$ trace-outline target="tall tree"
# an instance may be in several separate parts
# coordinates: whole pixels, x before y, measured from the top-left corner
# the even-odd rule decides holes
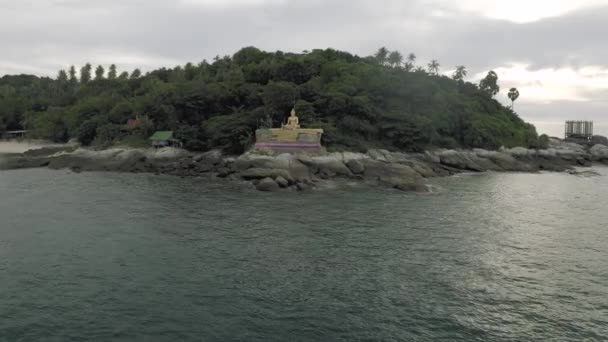
[[[132,79],[136,79],[140,77],[141,77],[141,70],[139,69],[135,69],[131,74],[130,78]]]
[[[77,73],[76,69],[74,65],[71,65],[69,71],[69,80],[70,84],[74,84],[78,83]]]
[[[80,77],[80,81],[82,84],[86,84],[91,80],[92,74],[92,65],[89,63],[88,63],[83,67],[81,68]]]
[[[58,73],[57,80],[61,85],[69,83],[67,82],[69,81],[67,72],[65,70],[60,70]]]
[[[440,65],[437,60],[433,60],[427,65],[428,67],[428,72],[431,74],[437,75],[438,74],[440,69]]]
[[[108,75],[108,79],[113,80],[117,78],[117,68],[115,64],[112,64],[109,69]]]
[[[96,68],[95,73],[95,80],[100,80],[104,78],[105,73],[105,69],[100,65]]]
[[[464,80],[468,74],[468,72],[465,66],[457,66],[455,71],[453,75],[452,76],[453,79],[457,81],[464,81]]]
[[[498,82],[498,78],[497,74],[493,71],[490,71],[485,78],[480,81],[480,83],[479,87],[481,91],[487,94],[491,97],[495,96],[500,90],[500,88],[497,83]]]
[[[389,53],[389,51],[386,47],[382,47],[380,48],[379,48],[374,57],[378,63],[382,65],[386,64]]]
[[[512,111],[514,108],[514,102],[519,98],[520,94],[517,88],[511,88],[509,91],[508,96],[509,98],[512,102]]]
[[[393,51],[388,55],[388,59],[387,60],[390,65],[394,67],[400,66],[403,62],[403,55],[398,51]]]
[[[126,71],[122,72],[118,77],[118,79],[123,80],[127,80],[129,77],[129,73]]]
[[[411,63],[413,65],[415,64],[417,57],[414,53],[409,53],[407,57],[407,62]]]

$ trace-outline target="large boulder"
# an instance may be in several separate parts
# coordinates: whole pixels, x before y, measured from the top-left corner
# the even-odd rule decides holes
[[[364,174],[366,178],[373,178],[377,179],[382,178],[394,178],[392,177],[402,178],[410,180],[419,180],[423,177],[415,171],[410,167],[406,165],[400,164],[389,163],[373,160],[365,160],[363,164],[365,168],[365,174]]]
[[[287,170],[294,180],[300,182],[305,182],[310,181],[311,177],[311,173],[308,167],[299,161],[293,156],[289,155],[281,155],[277,157],[279,160],[284,159],[286,164],[285,170]]]
[[[74,152],[77,148],[77,146],[71,145],[62,145],[58,146],[50,146],[33,149],[31,149],[23,153],[23,157],[49,157],[56,154],[63,153],[69,153]]]
[[[489,168],[490,164],[486,165],[487,170],[498,171],[518,171],[529,172],[536,171],[536,167],[527,163],[525,163],[516,159],[510,154],[506,152],[491,151],[481,150],[475,150],[476,155],[482,160],[488,160],[493,166]]]
[[[355,159],[351,159],[346,162],[346,165],[352,173],[357,175],[362,174],[364,173],[365,169],[364,165],[363,164],[360,160]]]
[[[213,150],[194,157],[193,160],[196,164],[196,168],[200,171],[205,172],[212,170],[223,162],[223,153],[219,150]]]
[[[311,186],[309,184],[301,182],[298,182],[296,185],[298,191],[307,191],[311,189]]]
[[[280,177],[286,180],[291,184],[295,183],[295,181],[291,175],[287,170],[279,169],[252,168],[242,172],[239,174],[242,179],[249,180],[258,180],[262,179],[269,178],[274,180]]]
[[[371,149],[373,150],[368,150],[367,155],[373,159],[376,160],[385,162],[389,162],[388,161],[386,157],[385,152],[384,150],[377,150]]]
[[[429,178],[438,176],[437,172],[431,167],[425,163],[415,160],[410,163],[406,164],[409,166],[418,173],[425,178]]]
[[[274,156],[276,155],[266,155],[249,152],[240,156],[233,161],[230,165],[237,171],[241,171],[252,168],[282,169],[288,169],[291,161],[293,158],[290,154]]]
[[[385,150],[372,150],[368,152],[368,156],[372,156],[376,160],[391,163],[403,164],[409,166],[425,178],[429,178],[437,176],[437,174],[429,164],[433,164],[433,161],[428,160],[427,155],[423,154],[413,154],[397,152],[392,152]]]
[[[148,160],[148,156],[143,151],[135,149],[124,149],[116,148],[100,151],[95,151],[83,149],[79,149],[71,153],[66,153],[58,154],[50,158],[48,166],[52,169],[71,169],[83,171],[106,171],[129,172],[151,172],[155,171],[155,167],[153,163]]]
[[[599,172],[592,170],[586,170],[582,171],[576,170],[569,170],[568,173],[572,175],[575,175],[581,177],[595,177],[602,176]]]
[[[417,172],[409,166],[401,164],[389,163],[371,159],[363,162],[365,169],[364,178],[377,181],[387,186],[407,191],[428,191],[423,177]]]
[[[600,145],[608,146],[608,138],[604,136],[596,135],[592,138],[591,144],[594,146],[599,144]]]
[[[308,167],[299,161],[297,157],[290,154],[283,154],[276,156],[258,155],[260,154],[247,153],[227,164],[236,172],[241,172],[252,168],[257,169],[265,169],[284,170],[291,176],[286,180],[292,178],[297,181],[306,181],[310,180],[310,171]]]
[[[409,192],[419,192],[421,193],[430,192],[430,191],[429,187],[425,184],[421,183],[417,182],[419,183],[398,183],[394,185],[394,188],[402,191]]]
[[[338,176],[351,177],[354,175],[344,162],[344,155],[340,153],[333,153],[325,156],[309,157],[299,157],[299,161],[310,169],[311,169],[313,173],[325,178],[330,178]]]
[[[289,187],[290,184],[289,181],[282,177],[283,176],[279,176],[275,179],[276,182],[281,188],[285,188]]]
[[[592,157],[593,160],[598,161],[607,161],[608,159],[608,146],[603,145],[599,144],[595,144],[590,150],[590,153]]]
[[[451,150],[448,150],[437,153],[441,164],[450,167],[462,170],[472,171],[477,172],[481,172],[491,170],[497,167],[492,163],[488,162],[488,160],[479,157],[476,153],[460,151]]]
[[[261,180],[256,184],[256,189],[260,191],[268,192],[272,192],[280,190],[280,186],[279,185],[274,179],[270,178],[265,178]]]
[[[10,155],[4,156],[0,155],[0,170],[24,169],[33,168],[45,167],[49,165],[51,158],[45,157],[31,157],[19,155]]]

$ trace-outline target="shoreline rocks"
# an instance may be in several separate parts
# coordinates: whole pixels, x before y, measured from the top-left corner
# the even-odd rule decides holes
[[[426,179],[447,176],[464,172],[484,172],[488,171],[509,172],[572,171],[574,167],[591,166],[593,162],[608,162],[608,146],[597,145],[587,149],[579,145],[569,143],[553,145],[548,150],[533,150],[522,148],[502,149],[498,151],[489,151],[480,149],[468,150],[439,150],[422,153],[403,153],[384,150],[371,150],[367,153],[340,152],[317,155],[295,154],[280,154],[272,155],[249,152],[237,157],[226,156],[216,150],[199,154],[176,149],[164,150],[119,148],[97,151],[80,148],[57,150],[35,150],[20,154],[6,155],[0,159],[0,170],[45,167],[53,169],[70,169],[76,172],[89,171],[107,171],[164,174],[185,177],[195,177],[208,176],[236,181],[249,181],[260,191],[282,191],[288,189],[303,191],[310,189],[323,180],[344,179],[375,184],[404,191],[429,192]]]

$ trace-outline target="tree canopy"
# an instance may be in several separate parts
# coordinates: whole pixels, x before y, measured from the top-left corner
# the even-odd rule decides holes
[[[280,126],[295,105],[303,126],[325,128],[323,143],[331,150],[351,150],[362,151],[372,148],[407,151],[418,151],[432,147],[477,147],[495,149],[504,146],[538,146],[538,138],[535,128],[518,117],[515,113],[492,98],[498,86],[493,75],[479,86],[463,80],[466,68],[462,67],[456,80],[438,74],[439,62],[431,61],[428,72],[421,67],[414,68],[415,55],[409,54],[404,65],[403,55],[381,48],[374,56],[362,57],[331,49],[307,51],[301,54],[263,51],[248,46],[232,56],[216,57],[214,61],[156,70],[143,74],[137,69],[130,73],[110,67],[107,76],[103,67],[98,67],[93,79],[91,63],[81,68],[80,79],[76,77],[75,67],[60,73],[57,79],[24,75],[0,77],[0,134],[5,130],[27,129],[31,137],[61,141],[74,138],[85,144],[108,144],[118,142],[142,141],[155,130],[172,130],[189,150],[223,149],[231,153],[241,153],[254,143],[255,131],[258,127]],[[140,124],[132,129],[124,129],[127,121],[137,119]]]

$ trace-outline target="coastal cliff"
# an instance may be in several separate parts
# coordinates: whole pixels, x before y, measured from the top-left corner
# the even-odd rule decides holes
[[[209,177],[251,182],[259,191],[277,191],[283,189],[308,190],[327,180],[345,179],[407,191],[425,192],[429,190],[426,184],[429,178],[447,176],[465,172],[509,172],[572,171],[574,167],[591,166],[593,162],[608,162],[608,146],[596,145],[591,148],[569,143],[553,143],[550,149],[542,150],[519,148],[490,151],[481,149],[467,150],[438,150],[421,153],[402,153],[383,150],[371,150],[366,153],[340,152],[315,155],[299,154],[268,154],[257,152],[250,152],[237,156],[227,156],[216,150],[199,154],[177,149],[148,149],[116,148],[99,151],[73,147],[56,147],[29,151],[21,154],[7,155],[0,159],[0,169],[12,169],[46,167],[53,169],[70,169],[76,172],[87,171],[105,171],[162,174],[185,177]]]

